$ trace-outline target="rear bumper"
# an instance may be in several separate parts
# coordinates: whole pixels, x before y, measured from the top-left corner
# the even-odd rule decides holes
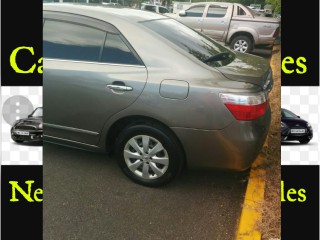
[[[218,168],[241,171],[250,168],[253,162],[260,152],[265,141],[268,132],[271,119],[270,107],[266,114],[254,121],[235,121],[227,127],[221,130],[205,130],[176,128],[172,128],[182,143],[186,156],[188,166],[193,167]]]

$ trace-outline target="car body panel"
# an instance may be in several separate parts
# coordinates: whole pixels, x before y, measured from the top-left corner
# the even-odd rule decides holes
[[[147,77],[147,73],[145,67],[137,66],[126,66],[103,64],[95,64],[83,62],[78,62],[68,61],[67,65],[65,61],[55,60],[44,60],[44,64],[46,79],[44,83],[44,104],[49,111],[45,111],[46,134],[75,141],[83,142],[89,144],[97,144],[99,140],[101,131],[106,121],[113,115],[131,105],[138,97],[141,93],[145,85]],[[127,86],[132,87],[133,91],[118,91],[107,88],[106,86],[118,81],[123,83]],[[60,113],[63,113],[64,117],[62,119]],[[106,104],[109,108],[106,112]],[[62,96],[57,99],[56,96]],[[80,96],[76,98],[73,96]]]
[[[206,10],[205,10],[202,22],[203,22],[201,29],[202,32],[207,35],[219,41],[223,41],[226,37],[227,36],[230,23],[231,20],[229,16],[232,14],[232,8],[229,7],[230,4],[222,3],[214,3],[206,5]],[[215,10],[222,9],[220,16],[217,15],[219,15],[219,11],[210,13],[210,9],[214,8],[213,9]]]
[[[244,170],[249,168],[262,147],[265,141],[271,118],[271,111],[269,107],[265,117],[257,119],[253,123],[244,121],[236,122],[221,130],[211,130],[207,131],[196,129],[176,128],[172,129],[183,142],[182,143],[186,152],[188,166],[195,168],[199,167],[228,169],[233,170]],[[201,142],[203,144],[197,144],[197,142]]]
[[[272,79],[272,74],[271,69],[268,63],[263,58],[259,57],[253,57],[250,55],[238,52],[235,52],[236,56],[235,60],[231,63],[225,66],[218,68],[218,70],[222,73],[228,78],[232,80],[249,82],[253,84],[256,84],[263,87],[266,82],[266,78]],[[269,74],[271,76],[266,76]]]

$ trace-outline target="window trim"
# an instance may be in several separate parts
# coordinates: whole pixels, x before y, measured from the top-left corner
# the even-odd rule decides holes
[[[45,58],[46,61],[66,62],[78,63],[85,64],[105,65],[114,66],[121,66],[132,67],[143,68],[147,68],[143,65],[139,65],[121,64],[116,63],[98,62],[87,61],[75,60],[62,59],[52,58]]]

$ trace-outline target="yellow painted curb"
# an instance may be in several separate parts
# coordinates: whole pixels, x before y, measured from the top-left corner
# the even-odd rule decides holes
[[[261,165],[265,158],[260,155],[255,161],[252,166],[250,173],[250,177],[248,183],[245,197],[238,229],[237,233],[236,240],[261,240],[261,234],[256,228],[256,223],[261,220],[262,212],[261,212],[264,199],[265,179],[265,170],[258,167]]]

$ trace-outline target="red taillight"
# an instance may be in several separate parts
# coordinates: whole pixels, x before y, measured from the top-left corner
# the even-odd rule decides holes
[[[221,92],[220,97],[223,101],[225,105],[237,120],[247,121],[252,120],[254,120],[264,115],[267,110],[269,105],[268,102],[267,98],[265,94],[261,92],[255,95],[232,94],[226,94],[222,93]]]

